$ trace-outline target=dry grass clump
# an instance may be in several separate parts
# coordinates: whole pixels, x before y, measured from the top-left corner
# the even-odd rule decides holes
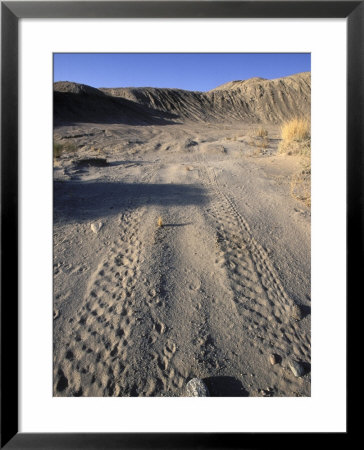
[[[281,130],[282,139],[288,141],[305,141],[311,138],[310,126],[310,121],[306,118],[301,119],[297,118],[296,118],[284,123]]]
[[[295,118],[291,120],[284,123],[281,128],[281,134],[282,140],[279,146],[278,153],[291,155],[293,154],[306,156],[310,157],[311,147],[311,140],[310,121],[306,118]]]
[[[260,127],[254,130],[253,131],[253,136],[255,137],[262,138],[266,138],[268,135],[268,131],[262,127]]]
[[[249,146],[255,147],[255,151],[254,149],[250,156],[262,156],[266,154],[268,152],[265,150],[269,148],[269,139],[265,136],[266,137],[251,139],[247,142]]]
[[[263,155],[266,153],[265,151],[269,146],[268,131],[262,127],[261,127],[253,129],[248,135],[250,139],[247,142],[247,144],[253,147],[256,147],[256,150],[254,150],[251,156],[256,156]]]
[[[74,144],[69,142],[65,143],[62,143],[54,141],[53,146],[53,155],[54,159],[58,159],[59,158],[65,153],[69,153],[76,152],[77,148]]]
[[[282,124],[281,132],[282,140],[277,151],[282,154],[297,155],[302,157],[301,164],[302,168],[297,173],[292,176],[291,180],[290,189],[292,197],[297,200],[301,201],[309,207],[311,206],[311,140],[310,121],[306,118],[296,118]]]
[[[251,152],[249,156],[254,157],[258,157],[263,156],[267,154],[267,150],[266,150],[269,146],[269,142],[266,140],[264,140],[259,143],[252,144],[255,146],[255,149]]]
[[[53,157],[55,158],[59,158],[61,155],[63,151],[63,145],[57,142],[54,142],[53,145]]]

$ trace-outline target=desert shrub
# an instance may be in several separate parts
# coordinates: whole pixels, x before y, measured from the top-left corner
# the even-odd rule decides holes
[[[266,154],[269,147],[269,140],[266,135],[265,137],[259,138],[251,139],[246,143],[249,145],[256,148],[254,149],[250,155],[251,156],[262,156]]]
[[[54,142],[53,147],[53,157],[55,158],[59,158],[61,155],[63,151],[63,147],[62,144],[58,143],[59,142]]]
[[[55,159],[59,158],[65,153],[70,153],[74,152],[78,149],[77,148],[74,144],[69,142],[65,143],[62,143],[54,141],[53,146],[53,156]]]
[[[281,132],[282,139],[288,141],[296,141],[300,142],[302,141],[306,141],[311,138],[310,125],[310,121],[306,118],[295,118],[287,122],[282,125]]]
[[[262,127],[257,128],[253,129],[248,133],[248,137],[247,144],[253,147],[257,147],[259,149],[258,151],[254,151],[252,155],[254,156],[258,156],[258,154],[264,154],[265,152],[264,150],[268,148],[269,146],[268,131]]]
[[[277,151],[282,154],[295,155],[301,156],[301,169],[291,177],[290,189],[292,197],[304,203],[309,207],[311,206],[311,142],[310,121],[306,118],[296,118],[282,124],[281,132],[282,140]]]
[[[262,138],[266,138],[268,135],[268,131],[262,127],[256,128],[253,132],[254,137]]]
[[[255,147],[251,152],[249,155],[249,156],[254,157],[260,157],[264,156],[268,154],[267,150],[268,144],[264,143],[263,144],[257,145],[255,145]]]
[[[306,118],[295,118],[291,120],[284,123],[281,128],[281,135],[282,139],[279,146],[278,151],[279,153],[292,155],[293,154],[305,156],[310,157],[311,149],[311,140],[310,121]]]

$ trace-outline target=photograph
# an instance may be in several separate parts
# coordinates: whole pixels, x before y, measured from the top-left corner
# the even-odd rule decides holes
[[[53,53],[53,78],[48,85],[53,92],[53,397],[311,397],[311,53]]]

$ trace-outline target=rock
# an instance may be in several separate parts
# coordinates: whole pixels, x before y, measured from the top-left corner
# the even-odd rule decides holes
[[[266,388],[268,389],[258,389],[258,394],[264,397],[272,397],[274,395],[274,391],[273,388],[269,387]]]
[[[270,360],[271,365],[274,365],[280,362],[280,358],[279,356],[275,354],[271,354],[269,357],[269,362]]]
[[[288,363],[288,366],[291,370],[293,374],[297,377],[301,377],[305,374],[305,370],[303,365],[299,362],[294,360],[290,360]]]
[[[188,397],[208,397],[209,393],[207,387],[201,379],[197,378],[193,378],[187,383],[186,388],[186,393]]]
[[[186,141],[185,145],[187,149],[188,148],[193,146],[197,146],[198,144],[197,142],[189,138]]]
[[[97,223],[92,223],[91,226],[91,230],[96,234],[98,233],[103,225],[102,221]]]
[[[291,317],[295,319],[296,320],[300,320],[304,317],[304,313],[302,307],[299,305],[296,304],[292,307],[291,312]]]

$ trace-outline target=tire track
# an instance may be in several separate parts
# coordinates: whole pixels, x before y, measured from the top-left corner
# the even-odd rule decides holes
[[[135,349],[133,337],[137,329],[139,304],[135,296],[135,286],[140,280],[140,266],[142,243],[140,236],[140,224],[150,199],[146,195],[126,201],[128,205],[118,219],[118,235],[111,244],[106,255],[90,278],[83,303],[74,316],[69,319],[69,335],[64,337],[64,344],[54,358],[54,396],[118,396],[137,395],[136,389],[130,376],[130,355]],[[142,182],[147,184],[155,174],[155,168],[144,176]]]
[[[113,244],[104,260],[100,263],[96,271],[91,277],[83,304],[76,313],[75,317],[70,319],[71,332],[64,347],[63,354],[55,361],[54,388],[55,395],[74,396],[116,396],[128,389],[124,382],[128,374],[128,353],[133,344],[132,333],[135,320],[133,313],[134,301],[134,289],[140,274],[138,269],[140,256],[141,242],[138,236],[138,228],[143,212],[142,208],[133,211],[129,210],[125,211],[120,218],[120,234]]]
[[[310,339],[292,315],[294,308],[294,302],[288,296],[265,250],[255,239],[247,222],[238,211],[232,199],[220,187],[214,170],[203,168],[201,172],[204,181],[212,191],[211,200],[207,211],[208,215],[216,225],[217,263],[226,269],[233,295],[233,301],[237,311],[243,318],[243,328],[250,346],[256,349],[259,353],[276,352],[285,357],[291,355],[305,361],[310,361]]]

